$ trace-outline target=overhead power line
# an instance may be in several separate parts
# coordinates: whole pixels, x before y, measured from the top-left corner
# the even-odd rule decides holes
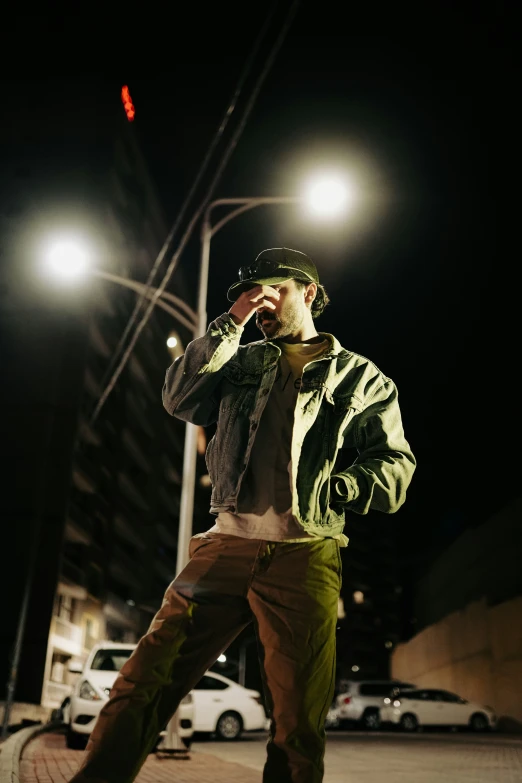
[[[183,221],[188,208],[205,174],[217,147],[236,108],[244,86],[274,14],[277,1],[268,14],[244,66],[232,97],[208,148],[197,174],[177,216],[156,258],[145,283],[146,288],[139,297],[136,302],[132,313],[113,353],[107,369],[102,380],[102,387],[106,388],[122,350],[144,304],[150,297],[150,290],[159,269],[164,260]]]
[[[145,312],[134,333],[132,338],[96,406],[89,422],[90,426],[94,424],[100,412],[113,389],[131,354],[139,336],[147,323],[154,309],[155,304],[165,289],[176,267],[180,257],[199,219],[210,201],[234,150],[242,134],[257,99],[262,86],[272,66],[276,56],[287,34],[299,6],[299,0],[294,0],[278,35],[269,53],[262,70],[255,84],[240,121],[222,157],[206,194],[189,223],[171,260],[160,285],[151,299]]]

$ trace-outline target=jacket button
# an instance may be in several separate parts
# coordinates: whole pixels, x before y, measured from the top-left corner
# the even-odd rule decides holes
[[[251,429],[254,430],[257,428],[258,424],[256,421],[253,421],[251,424]]]
[[[265,388],[261,390],[261,396],[265,396],[267,395],[269,390]]]

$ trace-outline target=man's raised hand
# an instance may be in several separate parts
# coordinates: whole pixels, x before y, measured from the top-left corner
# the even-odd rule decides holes
[[[238,298],[228,312],[238,326],[244,326],[250,319],[255,312],[260,312],[263,310],[275,310],[275,301],[279,300],[280,296],[279,291],[268,285],[258,285],[243,292]]]

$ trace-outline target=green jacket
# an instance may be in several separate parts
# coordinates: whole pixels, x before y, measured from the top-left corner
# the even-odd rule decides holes
[[[331,349],[305,366],[297,399],[291,448],[292,470],[292,512],[305,531],[318,536],[335,536],[343,532],[346,510],[365,515],[371,509],[386,513],[395,513],[404,503],[416,462],[403,431],[396,386],[368,359],[344,349],[332,335],[322,334],[331,341]],[[242,331],[226,313],[211,323],[205,335],[193,341],[167,371],[163,392],[163,405],[171,415],[197,425],[207,426],[217,421],[216,433],[208,444],[206,459],[212,485],[211,512],[234,511],[258,426],[276,375],[281,352],[277,344],[266,340],[240,345]],[[341,449],[357,454],[351,465],[337,464],[343,453]]]

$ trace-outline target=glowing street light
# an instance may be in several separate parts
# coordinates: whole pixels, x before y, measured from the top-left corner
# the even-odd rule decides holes
[[[178,339],[174,336],[169,336],[167,340],[167,347],[171,348],[175,348],[178,344]]]
[[[306,194],[306,201],[311,211],[316,215],[323,218],[335,218],[348,207],[351,197],[351,192],[346,182],[338,176],[332,175],[327,175],[311,181]]]
[[[89,253],[86,245],[79,240],[74,238],[61,238],[50,242],[45,255],[47,265],[55,275],[63,279],[68,280],[75,279],[81,276],[88,270],[90,261]]]
[[[198,319],[196,314],[188,304],[179,297],[167,291],[162,291],[160,297],[156,296],[157,290],[143,283],[127,278],[119,276],[92,266],[92,256],[86,243],[79,237],[58,236],[49,241],[43,255],[45,263],[45,268],[51,270],[54,277],[71,283],[88,274],[98,277],[134,291],[150,300],[154,300],[155,305],[167,312],[188,329],[191,333],[195,333]],[[175,336],[170,335],[167,341],[168,348],[175,348],[179,341]]]
[[[218,658],[217,660],[222,663],[226,662],[227,658],[225,654],[221,654]]]

